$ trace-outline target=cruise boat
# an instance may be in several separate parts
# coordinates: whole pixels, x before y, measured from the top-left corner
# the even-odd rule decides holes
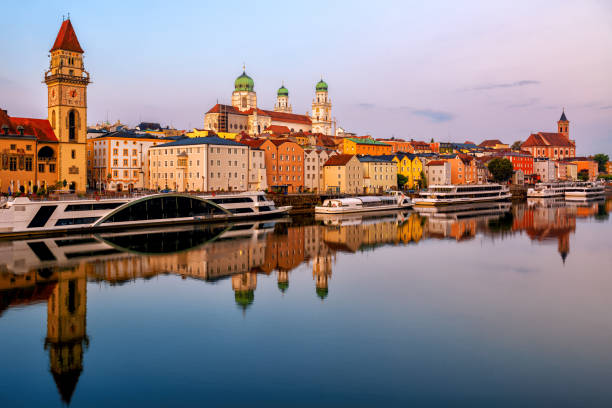
[[[572,185],[565,190],[565,200],[584,200],[598,198],[605,196],[605,188],[603,184],[598,182],[580,182]]]
[[[508,187],[490,183],[492,184],[456,185],[433,185],[427,190],[420,193],[420,197],[413,200],[416,207],[431,207],[484,202],[509,200],[511,197]]]
[[[542,198],[559,197],[563,197],[566,189],[572,185],[572,183],[562,182],[549,182],[545,183],[539,183],[532,188],[529,188],[527,192],[527,197],[532,198]]]
[[[323,205],[315,207],[315,214],[341,214],[382,211],[406,209],[412,207],[413,204],[410,198],[401,193],[400,194],[381,196],[366,196],[343,198],[330,199],[324,200]]]
[[[277,208],[273,201],[267,199],[263,192],[246,192],[244,193],[213,195],[200,195],[176,193],[151,194],[138,197],[109,199],[86,199],[33,201],[26,197],[20,197],[4,202],[0,210],[0,237],[84,231],[209,222],[220,222],[285,215],[292,207],[286,206]]]

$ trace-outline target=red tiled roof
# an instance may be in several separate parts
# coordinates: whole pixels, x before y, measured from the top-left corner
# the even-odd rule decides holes
[[[291,133],[290,129],[286,126],[274,125],[270,125],[264,130],[270,132],[271,132],[275,134],[286,134]]]
[[[226,105],[217,103],[217,104],[210,109],[207,113],[221,113],[221,111],[233,114],[246,115],[246,112],[241,112],[232,106],[230,105]]]
[[[431,166],[444,165],[446,162],[442,160],[434,160],[427,163],[426,166]]]
[[[51,52],[57,50],[64,50],[82,53],[84,52],[80,45],[75,32],[71,23],[69,19],[63,22],[61,26],[57,36],[54,44],[50,51]]]
[[[535,134],[531,134],[527,140],[521,145],[521,148],[530,147],[545,147],[549,146],[556,147],[575,147],[574,143],[569,140],[566,136],[560,133],[553,133],[539,132]]]
[[[249,140],[240,140],[239,143],[246,145],[252,148],[258,148],[267,140],[263,139],[253,139]]]
[[[343,166],[347,164],[354,156],[355,155],[345,154],[338,154],[333,156],[332,156],[325,162],[324,166]]]
[[[482,147],[494,147],[497,145],[501,145],[503,144],[500,140],[496,139],[491,139],[493,140],[485,140],[477,146]]]
[[[21,118],[15,117],[9,117],[7,113],[3,110],[0,110],[0,127],[6,125],[9,129],[9,134],[14,135],[19,135],[19,131],[17,127],[22,126],[24,136],[35,136],[39,141],[54,142],[59,142],[48,120],[46,119]]]

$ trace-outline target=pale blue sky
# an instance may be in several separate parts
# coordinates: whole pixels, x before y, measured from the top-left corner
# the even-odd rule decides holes
[[[571,137],[577,140],[579,155],[603,151],[612,155],[612,2],[608,0],[580,1],[551,1],[480,1],[466,2],[316,1],[302,2],[108,1],[90,4],[82,1],[13,1],[3,5],[3,20],[1,24],[0,106],[14,116],[46,117],[46,87],[40,82],[48,63],[48,54],[64,15],[68,11],[86,56],[86,67],[93,77],[88,96],[88,121],[91,125],[108,117],[135,125],[140,121],[155,121],[181,128],[202,127],[204,114],[217,100],[229,104],[234,80],[246,62],[248,74],[254,79],[260,108],[272,109],[280,82],[285,81],[295,113],[309,111],[315,84],[322,74],[328,84],[338,125],[360,134],[369,133],[375,136],[479,142],[487,138],[498,138],[510,143],[520,139],[525,140],[532,131],[554,131],[563,106],[571,123]]]

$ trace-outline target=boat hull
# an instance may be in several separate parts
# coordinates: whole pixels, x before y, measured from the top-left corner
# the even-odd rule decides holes
[[[464,198],[441,199],[417,198],[413,199],[415,207],[429,207],[448,206],[464,204],[489,202],[504,201],[510,200],[511,196],[510,192],[502,195],[493,197],[486,197]]]
[[[382,211],[405,210],[410,209],[413,205],[405,205],[401,206],[395,205],[390,206],[368,207],[359,208],[337,207],[327,207],[319,206],[315,207],[315,214],[344,214],[365,213],[378,212]]]

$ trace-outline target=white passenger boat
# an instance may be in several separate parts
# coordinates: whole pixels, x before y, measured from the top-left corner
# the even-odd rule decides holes
[[[88,199],[32,201],[26,197],[19,197],[4,203],[0,211],[0,236],[32,235],[50,233],[109,229],[205,222],[218,222],[285,215],[292,207],[276,207],[273,201],[267,199],[263,192],[247,192],[243,193],[216,195],[198,195],[177,193],[155,194],[129,198],[103,199]]]
[[[567,188],[572,185],[572,183],[562,182],[548,182],[546,183],[540,183],[536,184],[533,188],[529,188],[527,192],[527,197],[532,198],[542,198],[559,197],[563,197]]]
[[[430,207],[483,202],[509,200],[511,197],[508,187],[493,183],[489,184],[459,185],[433,185],[427,190],[420,193],[421,197],[413,199],[416,207]]]
[[[598,182],[578,182],[567,188],[565,192],[565,200],[584,200],[602,197],[605,195],[605,188],[603,184]]]
[[[406,209],[412,207],[412,202],[410,198],[401,193],[396,195],[384,196],[365,196],[344,198],[330,199],[325,200],[321,206],[315,206],[315,214],[342,214],[393,210]]]

